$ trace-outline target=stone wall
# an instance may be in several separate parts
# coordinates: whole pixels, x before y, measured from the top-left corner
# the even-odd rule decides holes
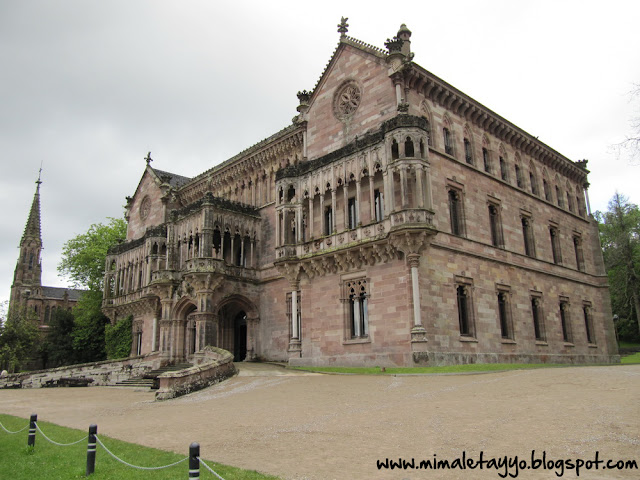
[[[159,381],[159,389],[156,393],[156,400],[164,400],[187,394],[208,387],[233,376],[237,373],[233,360],[233,354],[225,350],[215,347],[208,346],[196,354],[193,360],[197,365],[187,369],[175,372],[165,372],[158,377]]]
[[[87,379],[94,380],[88,385],[97,386],[115,385],[117,382],[140,376],[149,371],[159,367],[160,360],[153,356],[138,356],[120,360],[89,363],[21,373],[0,377],[0,388],[39,388],[45,386],[47,382],[58,380],[62,378]]]

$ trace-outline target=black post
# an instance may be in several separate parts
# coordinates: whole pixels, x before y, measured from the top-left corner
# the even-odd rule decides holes
[[[199,480],[199,467],[200,445],[194,442],[190,445],[189,450],[189,480]]]
[[[37,414],[32,414],[30,417],[30,421],[28,437],[28,446],[35,447],[36,430]]]
[[[95,470],[96,444],[97,425],[93,424],[89,426],[88,437],[87,457],[86,476],[93,474]]]

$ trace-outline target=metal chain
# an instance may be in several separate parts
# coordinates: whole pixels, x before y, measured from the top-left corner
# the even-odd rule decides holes
[[[8,430],[0,421],[0,427],[6,432],[10,434],[16,434],[21,432],[25,430],[30,426],[28,425],[17,431],[12,431]]]
[[[53,440],[48,437],[44,433],[40,428],[37,422],[35,422],[36,429],[41,433],[43,437],[51,443],[52,443],[59,446],[71,446],[79,443],[85,440],[86,440],[87,437],[85,436],[79,440],[74,442],[65,444],[59,443]]]
[[[158,470],[171,467],[179,464],[189,459],[189,457],[186,457],[176,462],[169,465],[157,467],[147,467],[137,466],[129,463],[119,458],[114,454],[101,442],[100,438],[96,434],[95,436],[97,443],[101,445],[109,455],[110,455],[116,460],[130,467],[142,470]]]
[[[202,465],[208,470],[215,475],[218,479],[223,480],[224,480],[223,477],[220,476],[199,457],[197,457],[197,458]]]

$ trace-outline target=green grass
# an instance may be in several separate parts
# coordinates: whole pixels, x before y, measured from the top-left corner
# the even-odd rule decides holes
[[[35,448],[31,449],[27,447],[27,430],[17,434],[9,434],[0,428],[0,478],[61,480],[81,478],[85,478],[87,441],[72,446],[62,447],[50,443],[38,432],[36,436]],[[131,468],[116,461],[98,444],[97,450],[95,472],[90,478],[97,480],[110,479],[170,480],[188,477],[188,461],[166,469],[154,471],[146,471]],[[170,464],[188,456],[188,444],[183,455],[145,447],[103,436],[98,428],[98,435],[102,442],[116,455],[131,464],[152,467]],[[277,480],[279,478],[204,460],[219,475],[228,480]],[[87,432],[63,427],[39,420],[38,426],[50,438],[59,443],[69,443],[87,437]],[[17,431],[29,423],[28,419],[0,414],[0,421],[9,431]],[[217,478],[204,467],[200,468],[200,478],[204,480]]]
[[[430,367],[387,367],[384,373],[380,367],[289,367],[301,370],[310,371],[332,373],[371,374],[380,374],[384,375],[393,374],[413,374],[436,373],[465,373],[499,371],[506,370],[527,369],[546,368],[564,366],[568,365],[552,364],[507,364],[494,363],[490,364],[472,364]]]
[[[624,364],[633,364],[640,363],[640,352],[636,352],[636,353],[622,357],[621,359],[621,363]]]
[[[621,341],[618,343],[620,351],[621,350],[622,350],[640,351],[640,343],[636,342]]]

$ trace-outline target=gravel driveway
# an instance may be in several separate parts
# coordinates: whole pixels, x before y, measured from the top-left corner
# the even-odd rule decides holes
[[[145,445],[186,454],[190,442],[199,441],[203,458],[276,475],[288,480],[373,479],[415,480],[428,479],[499,479],[506,469],[377,470],[376,461],[388,458],[411,460],[454,460],[464,454],[477,460],[482,450],[485,458],[510,456],[530,461],[532,449],[541,457],[544,450],[548,459],[593,460],[597,450],[600,459],[635,460],[640,464],[640,365],[554,368],[468,375],[378,376],[301,374],[272,366],[240,364],[241,374],[221,384],[187,396],[163,402],[153,402],[154,393],[112,387],[18,390],[0,390],[0,412],[26,417],[37,412],[39,419],[85,430],[91,422],[98,424],[99,433]],[[640,479],[640,470],[600,470],[581,470],[579,479]],[[555,479],[558,469],[518,471],[518,479]],[[573,469],[559,478],[577,478]]]

